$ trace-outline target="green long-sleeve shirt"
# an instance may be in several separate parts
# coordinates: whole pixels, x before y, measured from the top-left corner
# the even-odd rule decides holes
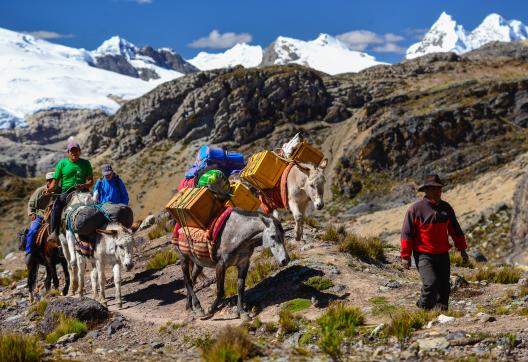
[[[35,190],[31,196],[28,203],[28,217],[34,214],[37,216],[44,217],[44,214],[47,207],[52,201],[52,194],[43,194],[46,189],[46,185],[44,185]]]

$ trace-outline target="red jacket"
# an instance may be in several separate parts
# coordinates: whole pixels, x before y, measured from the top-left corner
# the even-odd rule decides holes
[[[402,229],[401,238],[401,257],[410,257],[413,251],[435,254],[439,254],[449,252],[451,246],[448,240],[448,234],[452,238],[458,250],[464,250],[468,247],[462,230],[456,218],[455,212],[449,204],[442,200],[436,204],[426,198],[424,198],[410,206],[405,217]]]

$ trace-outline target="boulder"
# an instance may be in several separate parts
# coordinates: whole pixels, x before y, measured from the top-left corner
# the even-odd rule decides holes
[[[525,248],[528,244],[528,171],[527,169],[519,180],[516,187],[513,198],[513,205],[511,225],[511,233],[510,235],[512,243],[516,246]]]
[[[109,316],[109,312],[107,308],[95,300],[85,297],[79,298],[66,297],[55,299],[49,302],[45,311],[43,320],[40,325],[41,333],[48,334],[54,329],[58,322],[58,318],[61,314],[70,317],[86,322],[93,322],[106,320]]]

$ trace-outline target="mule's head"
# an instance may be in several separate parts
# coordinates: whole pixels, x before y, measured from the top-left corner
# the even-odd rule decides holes
[[[303,187],[303,189],[314,205],[317,210],[321,210],[324,206],[324,200],[323,202],[325,181],[324,170],[327,165],[327,159],[324,159],[320,164],[320,165],[316,167],[310,164],[302,164],[298,165],[300,170],[307,175],[307,177]]]
[[[274,256],[281,266],[285,266],[290,260],[290,258],[285,247],[284,242],[284,231],[280,222],[276,218],[262,215],[260,217],[265,226],[262,235],[263,247],[269,248]]]
[[[99,229],[96,231],[112,239],[107,241],[114,243],[114,250],[116,259],[119,260],[120,264],[128,271],[132,269],[134,265],[133,260],[133,255],[134,239],[132,231],[117,223],[109,224],[105,229]]]

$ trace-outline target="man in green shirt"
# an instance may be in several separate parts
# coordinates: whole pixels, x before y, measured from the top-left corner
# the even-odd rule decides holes
[[[68,195],[74,191],[78,190],[83,191],[89,191],[93,184],[93,172],[92,167],[89,161],[80,158],[81,151],[80,146],[77,142],[69,142],[67,148],[67,158],[60,160],[55,168],[55,172],[53,177],[53,181],[47,190],[49,194],[60,182],[61,194],[56,200],[52,209],[50,225],[51,232],[47,240],[58,242],[58,233],[60,225],[60,221],[62,210],[65,206]]]

